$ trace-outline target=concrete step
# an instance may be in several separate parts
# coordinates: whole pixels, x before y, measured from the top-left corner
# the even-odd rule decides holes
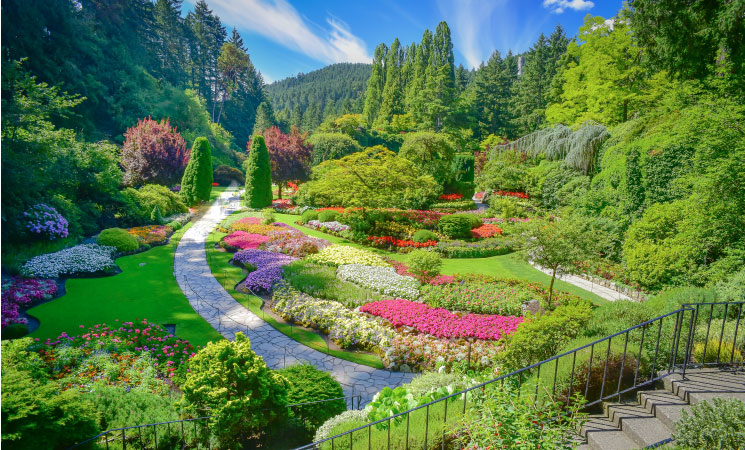
[[[694,404],[700,401],[708,401],[714,398],[737,398],[745,402],[745,372],[740,365],[738,370],[700,369],[687,370],[685,379],[679,374],[673,374],[663,379],[664,387],[685,401]]]
[[[684,400],[672,393],[667,391],[641,391],[637,396],[639,404],[647,411],[655,415],[671,432],[675,432],[675,425],[680,419],[682,411],[690,406]]]
[[[607,408],[609,421],[619,428],[640,448],[651,446],[670,439],[672,435],[672,430],[670,429],[652,413],[648,411],[641,405],[634,403],[627,403],[625,404],[610,404]]]

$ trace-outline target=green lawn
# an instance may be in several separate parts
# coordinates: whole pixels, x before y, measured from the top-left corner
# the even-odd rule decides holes
[[[181,338],[189,340],[193,345],[204,345],[209,341],[222,339],[221,335],[193,310],[178,285],[173,273],[174,253],[181,236],[190,225],[172,235],[170,243],[138,254],[119,258],[117,263],[123,272],[114,276],[98,278],[68,279],[66,283],[66,295],[28,311],[40,320],[42,326],[30,335],[44,340],[58,336],[63,330],[73,335],[80,330],[80,325],[89,326],[104,322],[114,324],[116,319],[123,321],[142,319],[161,324],[171,323],[176,325],[176,334]]]
[[[444,259],[442,273],[447,275],[471,273],[490,275],[506,278],[516,278],[541,283],[548,287],[550,283],[551,277],[534,268],[515,253],[485,258],[474,258]],[[297,225],[298,216],[287,214],[277,214],[277,220],[301,230],[311,236],[323,238],[338,244],[348,245],[373,251],[395,260],[406,262],[406,254],[390,252],[363,246],[338,237]],[[566,282],[556,280],[554,284],[555,289],[567,292],[589,300],[598,305],[606,304],[608,301],[590,292]]]

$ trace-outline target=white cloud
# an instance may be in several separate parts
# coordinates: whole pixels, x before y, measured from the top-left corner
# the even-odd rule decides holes
[[[594,6],[594,2],[587,0],[543,0],[543,7],[550,8],[553,13],[559,14],[563,13],[567,9],[571,9],[577,11],[585,10],[590,9]]]
[[[318,27],[316,31],[312,30],[296,9],[285,0],[211,0],[209,4],[224,23],[242,30],[248,30],[264,36],[284,46],[326,63],[347,62],[370,62],[372,58],[368,52],[365,43],[351,32],[345,23],[335,18],[327,18],[329,29]]]
[[[494,46],[490,40],[492,35],[491,30],[491,20],[494,12],[503,1],[464,0],[456,2],[445,0],[439,0],[438,4],[440,11],[451,28],[453,34],[454,46],[464,57],[471,68],[477,67],[482,61],[488,57]]]

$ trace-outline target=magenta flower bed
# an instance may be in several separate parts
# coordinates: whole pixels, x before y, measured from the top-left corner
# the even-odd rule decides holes
[[[244,249],[255,249],[268,241],[270,237],[262,235],[248,233],[244,231],[236,231],[224,237],[223,241],[226,245],[243,250]]]
[[[390,322],[394,327],[409,326],[420,332],[443,338],[465,338],[472,337],[484,340],[498,340],[503,337],[514,332],[524,319],[520,317],[493,315],[481,315],[475,314],[457,315],[445,309],[429,307],[425,304],[401,299],[393,299],[367,303],[361,307],[360,311],[384,318]]]
[[[256,225],[261,224],[262,220],[262,218],[258,217],[245,217],[236,221],[235,223],[249,224]]]
[[[57,286],[53,280],[47,279],[25,279],[14,277],[2,284],[2,327],[15,323],[26,324],[27,320],[21,317],[21,310],[30,307],[34,303],[45,299],[49,299],[57,294]]]

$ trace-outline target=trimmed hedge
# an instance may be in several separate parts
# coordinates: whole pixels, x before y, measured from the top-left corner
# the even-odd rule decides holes
[[[316,210],[310,210],[303,212],[301,215],[300,220],[303,224],[307,224],[309,221],[314,220],[318,220],[319,214]]]
[[[126,230],[119,228],[111,228],[101,231],[95,241],[100,245],[115,247],[119,253],[124,253],[134,251],[138,249],[140,245],[136,237],[130,234]]]
[[[329,222],[337,220],[340,214],[338,211],[332,210],[325,210],[318,213],[318,220],[321,222]]]
[[[439,237],[433,232],[429,230],[418,230],[412,237],[413,242],[421,243],[429,241],[439,241]]]

